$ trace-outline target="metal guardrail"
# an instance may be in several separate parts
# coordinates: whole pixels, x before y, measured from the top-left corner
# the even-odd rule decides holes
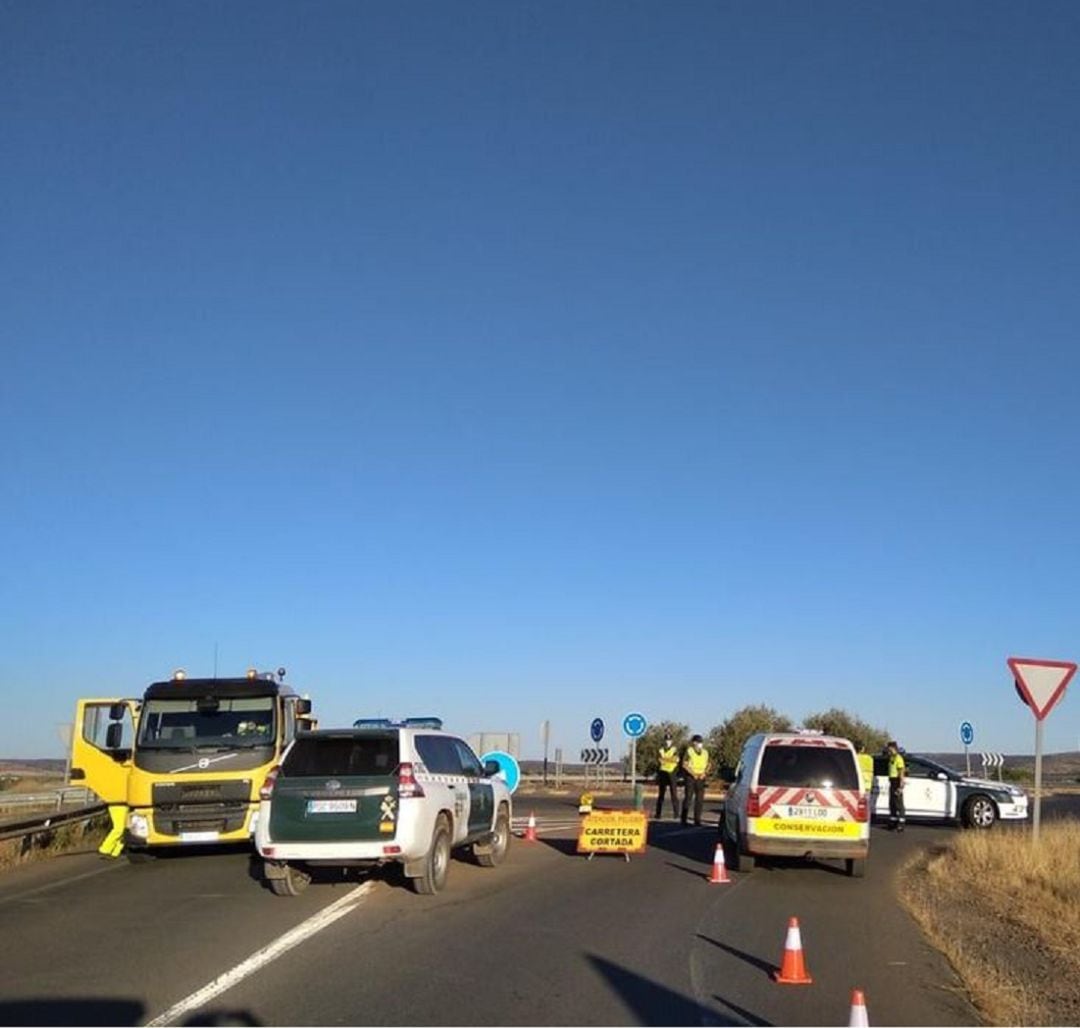
[[[106,812],[108,808],[104,803],[65,812],[43,815],[20,822],[11,823],[0,826],[0,842],[50,832],[61,826],[76,824],[90,820]]]
[[[65,806],[75,803],[85,805],[92,801],[94,793],[85,787],[64,787],[44,793],[10,793],[0,792],[0,811],[24,807],[51,807],[59,811]]]

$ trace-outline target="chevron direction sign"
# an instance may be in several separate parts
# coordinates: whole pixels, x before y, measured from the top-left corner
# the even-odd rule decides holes
[[[982,763],[984,768],[1002,767],[1004,759],[1003,754],[999,753],[983,752],[981,756]]]
[[[581,750],[581,762],[585,764],[605,764],[609,762],[609,750],[606,748],[585,748]]]

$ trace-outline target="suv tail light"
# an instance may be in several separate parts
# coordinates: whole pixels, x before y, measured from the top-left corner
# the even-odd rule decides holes
[[[267,775],[259,791],[259,796],[260,800],[271,800],[278,775],[280,771],[280,766],[275,766]]]
[[[756,789],[751,789],[748,796],[747,805],[747,817],[759,817],[761,812],[759,791]]]
[[[416,780],[414,776],[413,764],[409,762],[404,762],[399,765],[398,776],[399,798],[423,798],[425,794],[423,788]]]
[[[866,793],[859,795],[856,812],[856,820],[859,822],[867,822],[869,819],[869,807]]]

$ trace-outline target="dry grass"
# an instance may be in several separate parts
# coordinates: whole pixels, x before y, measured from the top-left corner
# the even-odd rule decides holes
[[[932,942],[950,959],[978,1006],[991,1023],[999,1025],[1080,1024],[1080,824],[1064,821],[1044,824],[1039,845],[1034,847],[1029,832],[965,832],[952,846],[916,856],[906,866],[901,877],[901,897]]]
[[[61,825],[52,831],[15,839],[0,841],[0,872],[68,852],[92,850],[98,846],[108,831],[109,819],[107,813],[80,824]]]

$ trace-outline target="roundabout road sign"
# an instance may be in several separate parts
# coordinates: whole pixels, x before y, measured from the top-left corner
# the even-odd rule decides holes
[[[623,721],[623,730],[626,735],[631,738],[636,738],[641,736],[645,733],[648,723],[645,717],[641,713],[634,712],[626,715]]]
[[[511,755],[503,751],[494,750],[483,754],[480,758],[482,764],[489,760],[495,761],[501,767],[498,776],[502,777],[511,793],[515,792],[520,780],[520,768],[516,759]]]
[[[602,718],[596,716],[591,723],[590,730],[591,737],[594,743],[599,743],[603,739],[605,728],[604,722]]]

